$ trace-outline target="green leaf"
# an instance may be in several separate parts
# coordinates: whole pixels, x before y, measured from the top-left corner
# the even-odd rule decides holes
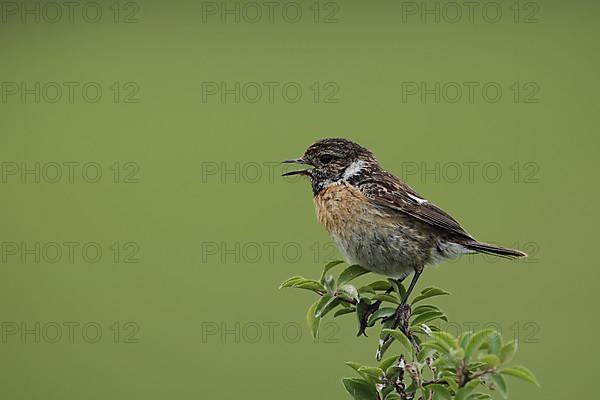
[[[469,369],[472,371],[483,369],[487,367],[487,365],[483,362],[477,361],[473,361],[468,364]]]
[[[417,325],[422,323],[426,323],[437,319],[441,319],[447,321],[447,317],[444,313],[437,311],[428,311],[416,316],[411,322],[411,324]]]
[[[472,380],[474,381],[469,381],[465,386],[457,390],[456,394],[455,395],[455,400],[466,400],[469,395],[474,389],[475,387],[479,385],[479,381],[477,380]]]
[[[502,346],[502,338],[500,334],[496,331],[494,330],[491,334],[486,337],[486,342],[490,353],[492,353],[498,355],[500,354]]]
[[[468,382],[467,382],[465,386],[471,388],[471,390],[473,390],[478,386],[481,384],[482,384],[480,380],[472,380]]]
[[[368,382],[362,379],[354,378],[344,378],[342,382],[345,388],[354,400],[372,400],[377,399],[378,395],[374,386]]]
[[[410,383],[411,384],[407,386],[406,391],[408,393],[416,393],[416,392],[418,388],[415,382],[414,381]]]
[[[388,281],[384,281],[380,280],[382,281],[377,281],[372,283],[367,286],[371,287],[373,290],[380,291],[387,291],[391,286],[391,285]]]
[[[300,276],[293,276],[282,283],[279,288],[282,289],[282,288],[293,287],[294,284],[302,280],[304,280],[306,279]]]
[[[432,332],[431,334],[432,338],[437,339],[438,342],[443,346],[449,349],[453,349],[454,350],[458,349],[458,345],[457,341],[453,336],[446,332],[442,331],[437,331],[439,332]]]
[[[383,328],[382,333],[390,336],[400,343],[400,344],[407,352],[407,354],[411,354],[412,356],[413,348],[413,347],[410,341],[400,330],[384,329]]]
[[[484,329],[486,330],[479,331],[471,335],[465,348],[465,357],[467,361],[476,353],[486,339],[486,337],[494,331],[491,329]]]
[[[505,368],[500,371],[502,374],[512,376],[523,380],[527,382],[535,384],[539,387],[540,385],[536,378],[531,371],[529,371],[526,367],[520,366],[512,366],[514,367]]]
[[[379,369],[380,368],[385,371],[386,370],[397,362],[398,362],[399,358],[399,356],[391,356],[382,361],[379,365]]]
[[[363,295],[366,294],[375,294],[376,292],[372,287],[368,286],[363,286],[358,289],[359,294]]]
[[[354,313],[357,310],[354,308],[344,308],[337,310],[334,314],[334,318],[348,314]]]
[[[508,392],[506,383],[502,375],[501,375],[497,373],[492,373],[494,374],[490,374],[487,378],[489,382],[493,383],[494,390],[495,388],[505,400],[508,396]]]
[[[403,298],[406,293],[406,290],[403,285],[396,280],[392,279],[388,279],[389,284],[390,282],[391,287],[393,287],[396,294],[398,294],[399,298]]]
[[[435,354],[434,355],[435,351],[433,349],[429,348],[421,348],[419,352],[418,354],[417,352],[417,360],[423,364],[424,364],[427,357],[431,357],[433,358]]]
[[[355,371],[358,372],[358,371],[361,366],[361,365],[355,362],[346,362],[345,365],[349,366],[351,368]]]
[[[452,391],[456,392],[458,389],[458,384],[456,380],[456,376],[450,373],[446,373],[442,372],[441,375],[442,378],[445,378],[445,380],[448,384],[449,389]]]
[[[427,386],[427,390],[428,389],[432,390],[435,395],[436,400],[451,400],[452,396],[451,392],[450,392],[446,386],[439,384],[432,384]]]
[[[336,292],[336,297],[341,297],[348,300],[354,300],[358,302],[359,300],[358,290],[353,285],[349,284],[345,284],[345,285],[340,286]]]
[[[374,383],[380,382],[381,380],[385,375],[384,371],[380,368],[376,367],[372,367],[365,366],[358,368],[358,372],[362,374],[363,376],[367,376],[372,379]]]
[[[378,300],[390,302],[396,304],[400,304],[400,300],[398,299],[394,296],[390,294],[380,293],[381,294],[376,294],[371,298],[374,300]]]
[[[448,362],[453,363],[459,358],[464,357],[464,351],[458,347],[456,340],[448,333],[440,331],[432,331],[429,339],[420,345],[424,348],[432,349],[438,352],[442,357],[438,358],[438,361],[444,364]],[[437,365],[441,367],[441,364]]]
[[[365,331],[367,326],[362,325],[363,321],[367,320],[367,314],[369,313],[371,304],[370,300],[366,299],[361,299],[361,301],[357,304],[356,309],[356,313],[359,326],[359,331],[356,336],[366,335]]]
[[[490,395],[486,393],[477,392],[479,393],[474,393],[470,394],[467,398],[467,400],[488,400],[493,398]]]
[[[380,361],[387,350],[391,345],[393,343],[394,339],[388,336],[387,335],[385,339],[380,339],[378,346],[377,352],[376,353],[376,357],[377,361]]]
[[[504,364],[510,362],[514,356],[517,350],[517,342],[515,341],[511,341],[503,346],[500,352],[500,361]]]
[[[317,318],[321,318],[325,316],[329,312],[339,305],[341,301],[340,299],[328,295],[324,295],[318,303],[315,316],[316,315]]]
[[[356,278],[369,272],[369,271],[365,269],[358,265],[352,265],[343,271],[340,275],[338,279],[338,284],[341,285],[346,283]]]
[[[423,290],[419,296],[415,297],[411,304],[413,304],[417,302],[431,297],[445,295],[450,295],[451,293],[439,288],[433,287],[428,287]]]
[[[426,388],[422,387],[418,387],[415,391],[415,398],[420,399],[427,399],[429,396],[429,392]]]
[[[312,335],[313,339],[316,340],[317,338],[319,325],[320,323],[320,318],[316,317],[317,306],[318,307],[320,303],[320,300],[311,305],[312,306],[308,309],[307,316],[307,323]]]
[[[369,317],[368,324],[370,326],[380,319],[387,318],[395,314],[395,308],[387,307],[380,309],[376,311]]]
[[[323,284],[325,281],[325,279],[327,272],[337,265],[338,265],[344,262],[341,260],[335,260],[326,264],[322,273],[320,280]]]
[[[311,279],[307,279],[299,276],[295,276],[285,281],[280,285],[280,289],[283,288],[298,288],[305,289],[321,293],[325,292],[325,287],[319,282]]]
[[[382,331],[380,334],[380,338],[377,351],[376,356],[377,361],[381,361],[383,355],[391,345],[394,339],[388,334]],[[396,322],[392,319],[382,321],[382,329],[391,329]]]
[[[330,295],[333,295],[335,291],[337,286],[334,277],[330,275],[331,276],[327,276],[324,281],[324,285],[327,291]]]
[[[442,355],[449,356],[450,354],[450,349],[440,344],[439,342],[435,341],[428,341],[423,343],[421,346],[424,349],[429,349],[437,351],[438,353]]]
[[[426,325],[428,324],[420,323],[422,324],[414,325],[410,325],[410,329],[413,333],[424,334],[428,336],[430,336],[433,331],[438,331],[440,330],[436,327],[432,325],[433,326]]]
[[[364,369],[372,368],[373,367],[363,366],[355,362],[346,362],[345,364],[351,368],[356,372],[365,380],[368,382],[372,383],[376,383],[377,379],[374,380]]]
[[[494,368],[500,364],[500,360],[499,357],[494,354],[484,354],[479,357],[480,360],[488,366]]]
[[[385,396],[384,400],[401,400],[401,399],[400,395],[396,392],[390,392]]]
[[[324,286],[318,281],[308,279],[304,279],[293,284],[292,288],[298,288],[310,290],[317,292],[324,293],[326,290]]]
[[[469,331],[462,333],[459,339],[459,344],[462,348],[466,349],[467,346],[470,340],[473,335],[473,332]]]
[[[421,314],[425,312],[434,311],[442,312],[442,310],[438,307],[434,305],[428,304],[424,304],[416,307],[412,309],[411,314],[411,315],[415,316],[419,314]]]

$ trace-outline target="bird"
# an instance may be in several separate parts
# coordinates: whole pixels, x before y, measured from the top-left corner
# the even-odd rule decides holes
[[[507,258],[526,257],[527,253],[478,241],[470,234],[449,214],[419,194],[399,178],[383,169],[371,151],[355,142],[344,138],[325,138],[317,141],[308,147],[300,158],[286,160],[282,163],[302,164],[309,167],[285,172],[282,176],[301,175],[310,178],[314,204],[318,220],[328,232],[339,252],[348,263],[358,265],[369,271],[394,279],[401,282],[412,273],[413,277],[399,304],[405,305],[425,267],[469,253],[483,253]]]

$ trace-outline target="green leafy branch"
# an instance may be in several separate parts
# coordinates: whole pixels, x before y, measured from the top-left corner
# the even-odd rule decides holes
[[[491,393],[498,392],[504,399],[509,396],[505,376],[511,376],[538,385],[536,378],[526,367],[508,365],[517,351],[517,341],[504,342],[500,334],[492,329],[464,333],[459,338],[441,330],[434,324],[448,320],[447,315],[436,305],[424,304],[424,300],[439,296],[451,295],[447,291],[434,287],[425,288],[407,304],[400,304],[407,291],[401,282],[393,279],[376,281],[364,286],[357,287],[349,282],[369,272],[356,264],[347,267],[336,278],[329,272],[343,261],[333,261],[326,264],[319,280],[309,279],[298,276],[292,277],[281,284],[281,288],[295,288],[313,291],[320,298],[310,306],[307,313],[307,322],[312,334],[316,339],[321,320],[327,315],[332,313],[334,318],[352,314],[357,316],[358,336],[365,335],[376,326],[380,326],[378,347],[376,354],[377,366],[367,366],[351,362],[346,363],[360,376],[355,378],[343,378],[342,383],[354,400],[477,400],[492,399]],[[383,359],[384,355],[394,342],[398,344],[400,354]]]

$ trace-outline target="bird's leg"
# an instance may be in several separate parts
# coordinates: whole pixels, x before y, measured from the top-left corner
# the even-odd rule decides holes
[[[399,306],[397,307],[395,315],[396,322],[396,326],[402,325],[401,324],[404,319],[407,325],[408,319],[410,316],[410,306],[408,303],[408,299],[418,280],[423,270],[422,266],[421,268],[415,269],[413,277],[406,292],[402,298]]]
[[[400,304],[396,310],[395,317],[394,315],[395,320],[393,329],[399,328],[410,341],[416,353],[420,350],[420,347],[416,341],[409,328],[409,319],[411,315],[411,309],[408,300],[410,295],[423,271],[423,267],[415,269],[413,277],[406,292],[401,300]]]
[[[365,332],[367,327],[368,321],[371,315],[377,311],[380,307],[383,301],[379,300],[374,303],[368,306],[368,308],[360,322],[359,332],[357,336],[363,335],[367,336]],[[390,294],[394,289],[393,285],[385,291],[385,294]],[[399,286],[401,285],[405,278],[405,277],[395,280]],[[383,320],[389,320],[389,318],[393,318],[393,316],[385,319]]]
[[[415,271],[412,279],[406,292],[401,301],[400,307],[401,306],[407,304],[408,299],[418,280],[423,271],[423,267],[422,267],[415,269]]]

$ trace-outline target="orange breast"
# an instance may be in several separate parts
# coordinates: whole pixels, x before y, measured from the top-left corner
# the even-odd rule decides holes
[[[349,224],[354,224],[372,221],[374,211],[364,194],[357,189],[345,183],[331,185],[314,197],[314,202],[317,215],[319,222],[331,233],[342,233]]]

